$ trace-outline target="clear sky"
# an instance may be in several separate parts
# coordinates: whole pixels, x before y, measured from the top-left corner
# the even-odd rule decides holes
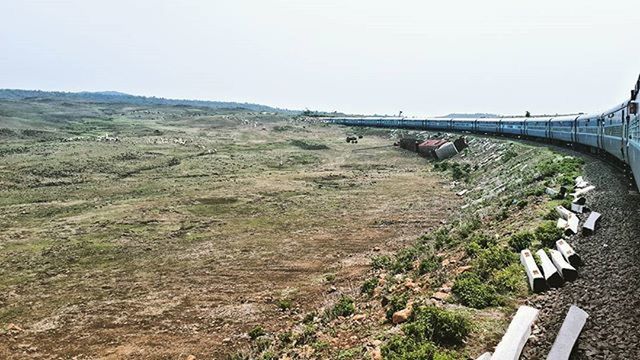
[[[113,90],[142,95],[251,102],[295,109],[391,114],[401,110],[410,115],[438,115],[452,112],[541,113],[600,111],[624,100],[640,72],[640,0],[476,0],[472,1],[282,0],[47,0],[0,0],[0,88],[16,88],[73,91]]]

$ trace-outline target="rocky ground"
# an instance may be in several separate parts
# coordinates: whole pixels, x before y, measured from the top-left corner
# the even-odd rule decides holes
[[[590,315],[571,359],[640,359],[640,266],[638,260],[640,256],[640,242],[637,234],[640,233],[640,224],[637,220],[640,208],[640,198],[627,177],[616,167],[603,160],[584,155],[586,163],[584,178],[596,186],[596,190],[588,194],[587,203],[590,208],[602,214],[600,228],[591,236],[576,235],[569,241],[585,263],[579,270],[579,279],[559,289],[550,291],[532,299],[532,303],[541,310],[535,336],[525,349],[523,359],[543,359],[549,351],[569,307],[574,304],[586,311]]]

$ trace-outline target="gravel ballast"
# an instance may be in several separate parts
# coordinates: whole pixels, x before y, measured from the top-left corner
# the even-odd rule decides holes
[[[567,283],[562,287],[531,298],[530,304],[540,309],[540,315],[532,336],[523,352],[522,359],[545,359],[571,305],[576,305],[588,313],[589,317],[571,359],[640,359],[640,198],[628,179],[618,168],[607,161],[580,154],[586,161],[584,179],[597,187],[587,194],[587,207],[602,214],[599,227],[594,234],[586,236],[580,234],[571,237],[568,241],[585,263],[578,268],[579,276],[577,280]],[[587,213],[580,220],[585,221]]]

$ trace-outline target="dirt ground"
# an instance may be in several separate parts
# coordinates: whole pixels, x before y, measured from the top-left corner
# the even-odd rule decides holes
[[[11,118],[17,129],[5,133],[0,150],[0,347],[0,358],[80,359],[101,358],[185,359],[194,354],[198,359],[221,358],[247,343],[246,332],[258,323],[270,331],[298,321],[306,311],[323,305],[337,293],[357,292],[372,254],[393,250],[439,224],[460,202],[441,177],[431,172],[426,160],[391,147],[389,138],[367,135],[356,144],[345,143],[345,129],[294,120],[290,117],[235,113],[212,113],[199,109],[158,108],[148,114],[137,108],[111,108],[108,117],[104,108],[65,109],[69,112],[90,111],[91,115],[60,124],[40,119],[47,131],[33,133],[24,131],[29,121]],[[96,141],[107,132],[119,141]],[[42,112],[42,104],[32,104],[33,115]]]

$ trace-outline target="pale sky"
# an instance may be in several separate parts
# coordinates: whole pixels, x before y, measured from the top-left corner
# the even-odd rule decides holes
[[[640,0],[476,0],[472,1],[282,0],[172,0],[0,0],[0,88],[82,91],[115,90],[139,95],[262,103],[291,109],[336,110],[350,113],[393,114],[402,109],[407,115],[438,115],[453,112],[492,112],[501,114],[587,112],[604,110],[626,99],[640,71]]]

